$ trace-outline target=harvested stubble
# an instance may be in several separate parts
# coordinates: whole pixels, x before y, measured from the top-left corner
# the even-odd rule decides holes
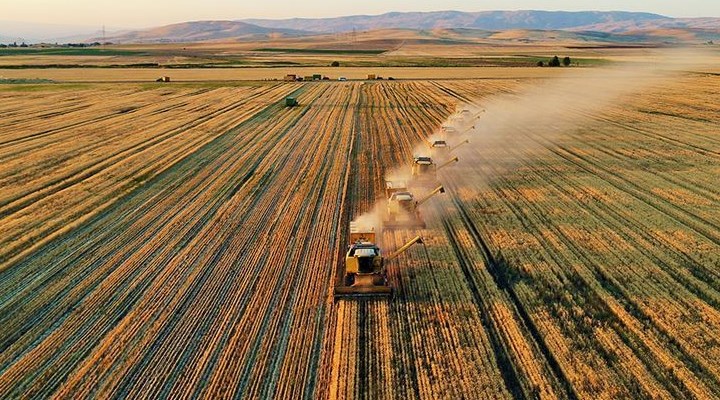
[[[386,232],[382,238],[386,252],[418,233],[426,237],[431,265],[419,245],[389,264],[390,279],[398,293],[393,301],[332,301],[330,295],[345,247],[348,221],[373,207],[387,172],[406,163],[420,141],[439,127],[459,102],[487,100],[493,93],[517,91],[519,83],[505,80],[267,85],[208,90],[166,87],[141,94],[130,88],[109,93],[87,88],[72,95],[3,92],[0,150],[2,183],[0,226],[12,234],[3,239],[0,290],[0,397],[265,398],[556,398],[710,398],[720,396],[720,318],[718,189],[713,185],[720,140],[711,128],[717,125],[715,80],[693,75],[586,118],[586,127],[552,139],[518,126],[517,135],[544,150],[531,159],[501,145],[458,150],[461,159],[483,160],[483,164],[460,163],[440,175],[449,192],[430,201],[423,212],[430,225],[427,230]],[[299,108],[285,109],[279,101],[298,88]],[[510,170],[499,164],[509,154],[523,162]],[[523,232],[510,239],[498,232]]]

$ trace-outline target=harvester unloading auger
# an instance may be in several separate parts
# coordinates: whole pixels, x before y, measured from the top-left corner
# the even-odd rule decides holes
[[[419,206],[427,201],[435,195],[441,193],[445,193],[444,186],[439,186],[435,189],[420,199],[415,199],[414,195],[406,188],[395,182],[388,181],[386,184],[386,192],[388,196],[387,210],[386,217],[383,222],[383,228],[388,229],[406,228],[407,229],[424,229],[426,225],[419,211]]]
[[[360,227],[351,222],[350,229],[350,240],[351,244],[346,254],[344,276],[342,284],[334,288],[334,299],[343,298],[386,297],[391,297],[394,289],[388,284],[385,263],[399,256],[415,244],[424,244],[421,237],[417,236],[386,257],[381,256],[381,251],[376,242],[374,228]]]
[[[470,143],[469,140],[464,140],[456,145],[449,148],[448,153],[450,153],[452,152],[461,146],[465,144],[469,144]]]

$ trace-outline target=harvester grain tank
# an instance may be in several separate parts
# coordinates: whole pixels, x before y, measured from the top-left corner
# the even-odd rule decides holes
[[[374,228],[363,228],[351,223],[350,230],[350,245],[345,257],[344,279],[341,285],[335,287],[334,294],[335,299],[346,297],[352,298],[375,297],[391,297],[394,289],[388,284],[385,263],[397,257],[416,243],[423,244],[421,236],[415,237],[387,257],[382,256],[380,248],[376,245]]]
[[[388,198],[386,219],[382,222],[385,229],[405,228],[408,229],[424,229],[426,225],[420,213],[419,207],[435,195],[441,193],[445,193],[444,186],[439,186],[429,193],[420,199],[416,199],[412,193],[407,190],[402,190],[394,191]]]
[[[387,198],[390,198],[394,193],[407,191],[407,185],[405,181],[393,180],[395,181],[385,181],[386,185],[385,192]]]

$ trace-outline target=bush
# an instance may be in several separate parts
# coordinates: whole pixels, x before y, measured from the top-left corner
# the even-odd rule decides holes
[[[538,61],[537,64],[538,67],[544,67],[545,65],[543,61]]]
[[[559,67],[560,65],[560,61],[558,57],[559,56],[554,56],[553,59],[547,64],[551,67]]]
[[[337,61],[333,61],[331,64],[331,67],[339,67],[340,65],[341,64]]]
[[[567,67],[571,65],[571,61],[570,57],[567,57],[567,56],[563,59],[562,64]]]

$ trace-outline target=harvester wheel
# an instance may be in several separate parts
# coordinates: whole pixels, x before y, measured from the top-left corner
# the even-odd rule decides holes
[[[355,280],[355,278],[354,274],[347,274],[345,278],[345,286],[351,286],[354,284]]]

